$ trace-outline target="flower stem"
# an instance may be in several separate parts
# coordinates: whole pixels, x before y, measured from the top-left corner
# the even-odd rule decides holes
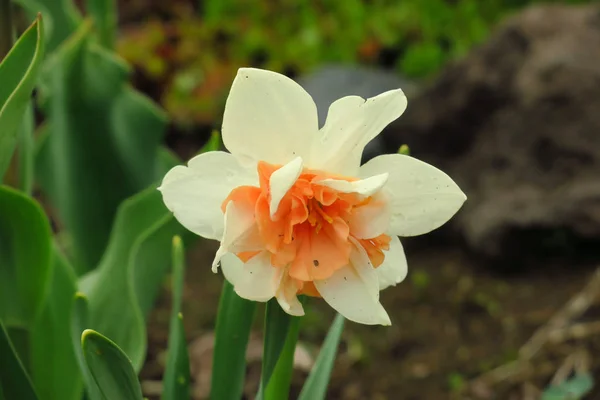
[[[295,317],[290,315],[283,311],[276,299],[272,299],[266,304],[265,319],[265,326],[263,356],[263,361],[259,391],[256,398],[258,400],[275,400],[288,398],[288,394],[293,370],[293,359],[299,332],[300,317]]]

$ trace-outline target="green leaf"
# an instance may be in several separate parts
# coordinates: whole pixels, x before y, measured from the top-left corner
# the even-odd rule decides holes
[[[215,345],[213,357],[213,366],[210,398],[222,400],[238,400],[242,398],[246,369],[246,350],[255,313],[256,303],[239,297],[235,292],[233,286],[225,280],[222,290],[217,318],[215,336]]]
[[[0,181],[5,174],[15,148],[20,127],[34,87],[43,58],[44,50],[43,27],[42,20],[39,16],[36,21],[26,30],[0,64],[0,115]]]
[[[51,269],[51,233],[49,223],[42,209],[34,200],[19,192],[4,186],[0,186],[0,317],[5,323],[7,327],[20,327],[29,328],[33,322],[42,305],[49,281]]]
[[[81,293],[76,293],[72,301],[72,318],[70,326],[71,332],[70,338],[72,343],[72,347],[75,353],[78,365],[85,384],[86,393],[89,399],[98,399],[102,398],[101,392],[87,365],[81,344],[81,339],[83,332],[89,327],[89,315],[87,298]]]
[[[218,131],[214,130],[211,134],[210,138],[209,139],[202,147],[199,152],[199,154],[211,151],[216,151],[220,150],[221,142],[221,140],[220,135]]]
[[[173,264],[172,305],[168,345],[168,355],[163,385],[162,400],[184,400],[190,398],[190,365],[182,314],[180,313],[181,307],[185,267],[183,242],[179,236],[173,237]]]
[[[273,371],[266,389],[264,393],[264,398],[270,400],[285,399],[289,398],[289,391],[293,373],[294,359],[294,355],[299,334],[300,317],[290,316],[290,321],[285,343],[274,370]]]
[[[127,85],[129,68],[112,54],[94,44],[90,37],[90,23],[83,23],[78,31],[58,49],[44,70],[43,78],[49,134],[39,148],[36,172],[41,185],[71,236],[74,245],[75,265],[78,272],[89,271],[97,265],[107,245],[117,208],[123,200],[146,188],[156,180],[159,164],[158,154],[167,118],[151,101]]]
[[[34,141],[35,119],[33,102],[30,100],[23,117],[23,121],[20,130],[18,147],[19,177],[19,189],[29,196],[31,196],[33,188],[34,164],[34,156],[35,152],[34,147]]]
[[[55,49],[74,32],[81,21],[81,17],[74,3],[70,0],[13,0],[24,8],[33,19],[40,12],[44,19],[44,35],[47,39],[47,51],[51,52]]]
[[[145,318],[151,309],[169,266],[171,257],[171,244],[173,236],[182,232],[183,228],[178,224],[163,203],[161,194],[153,186],[123,202],[119,210],[109,244],[100,264],[97,269],[80,278],[80,290],[88,296],[90,311],[90,326],[94,329],[102,332],[116,342],[131,359],[137,372],[141,369],[145,357],[146,347],[146,335]]]
[[[265,319],[265,326],[261,380],[258,397],[260,399],[264,397],[264,391],[267,387],[284,348],[291,325],[292,317],[284,311],[278,303],[276,299],[272,299],[266,304]]]
[[[24,368],[15,351],[6,331],[1,319],[0,320],[0,398],[26,400],[37,400],[37,396],[29,378]]]
[[[542,393],[542,400],[576,400],[581,399],[593,389],[594,383],[592,376],[588,373],[576,374],[573,378],[572,378],[565,381],[559,385],[549,387]]]
[[[337,352],[338,347],[344,324],[344,317],[338,314],[335,319],[326,337],[321,350],[313,368],[310,373],[303,387],[298,400],[321,400],[326,398],[327,389]]]
[[[96,398],[92,397],[91,400],[131,400],[142,399],[142,394],[140,385],[135,372],[131,363],[124,352],[113,342],[104,336],[95,331],[89,329],[84,331],[81,339],[84,358],[92,376],[100,389],[101,396]]]
[[[94,24],[98,32],[99,41],[102,46],[110,49],[114,48],[117,25],[117,19],[116,0],[87,0],[87,11],[92,17],[94,21]]]
[[[72,400],[81,399],[83,386],[71,337],[72,304],[76,289],[76,277],[74,271],[57,248],[55,246],[53,258],[53,270],[50,288],[42,311],[31,329],[31,372],[34,383],[41,400]],[[81,332],[76,337],[80,338]]]

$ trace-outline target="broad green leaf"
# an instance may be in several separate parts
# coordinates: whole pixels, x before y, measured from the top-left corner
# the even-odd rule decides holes
[[[80,279],[80,290],[88,296],[90,311],[90,327],[103,333],[117,343],[130,358],[137,372],[141,367],[145,358],[146,346],[145,318],[151,309],[170,264],[172,237],[183,230],[163,204],[161,194],[153,186],[123,202],[119,210],[108,247],[97,269]]]
[[[43,76],[45,105],[48,122],[48,135],[39,148],[36,172],[43,190],[58,213],[73,242],[76,269],[80,272],[89,271],[97,265],[106,248],[118,206],[127,198],[144,189],[156,180],[159,164],[158,154],[163,133],[166,126],[166,117],[153,103],[128,85],[129,68],[112,54],[101,48],[91,39],[89,23],[83,23],[76,33],[60,47],[46,65]]]
[[[19,400],[37,400],[37,396],[29,378],[23,366],[16,353],[5,329],[1,319],[0,320],[0,398]]]
[[[0,181],[5,174],[15,148],[20,127],[34,87],[43,58],[44,50],[44,41],[42,20],[40,17],[26,30],[0,64]]]
[[[113,342],[104,336],[93,330],[85,330],[81,338],[84,357],[89,370],[100,390],[101,396],[96,398],[92,397],[89,400],[142,400],[142,395],[141,388],[135,372],[131,363],[124,352]]]
[[[272,299],[266,304],[265,319],[263,354],[261,377],[258,399],[265,398],[264,392],[267,387],[284,348],[292,320],[291,316],[283,311],[276,299]]]
[[[593,389],[594,383],[592,376],[588,373],[581,374],[578,374],[559,385],[549,387],[542,393],[542,400],[577,400],[581,399]]]
[[[264,393],[264,398],[268,400],[286,399],[289,398],[289,390],[293,373],[294,359],[294,355],[299,334],[300,321],[301,317],[295,317],[291,316],[288,330],[284,346],[280,354],[279,358],[270,378],[269,382]]]
[[[42,209],[34,200],[19,192],[8,187],[0,186],[0,317],[8,327],[16,327],[29,328],[33,322],[42,305],[49,284],[51,269],[51,233],[49,223]]]
[[[246,350],[255,313],[256,303],[239,297],[229,282],[225,281],[222,290],[217,318],[215,336],[215,345],[213,357],[213,366],[210,398],[222,400],[238,400],[242,398],[246,369]]]
[[[329,381],[334,364],[340,339],[344,325],[344,317],[338,314],[335,319],[323,343],[321,350],[313,368],[308,377],[299,396],[298,400],[324,400],[326,396]]]
[[[77,28],[81,21],[81,17],[77,9],[72,0],[15,0],[16,3],[23,7],[32,19],[40,12],[44,19],[44,33],[47,40],[47,47],[48,53],[52,51],[72,34]]]
[[[190,398],[190,365],[182,314],[181,313],[181,307],[185,267],[183,242],[179,236],[173,237],[173,264],[172,305],[168,344],[168,355],[163,384],[162,400],[184,400]]]
[[[87,13],[93,18],[95,27],[98,32],[98,36],[100,44],[108,49],[114,48],[117,25],[117,17],[116,0],[87,0]]]
[[[85,384],[87,398],[92,399],[98,399],[102,396],[99,388],[87,365],[81,344],[81,338],[83,333],[89,326],[89,314],[87,298],[81,293],[76,293],[72,300],[72,319],[70,325],[71,334],[70,339],[74,350],[81,375]]]
[[[83,385],[71,337],[72,304],[76,289],[76,277],[72,268],[67,262],[58,249],[55,246],[53,258],[53,272],[49,290],[42,311],[31,329],[31,351],[30,349],[32,379],[41,400],[72,400],[81,399]],[[81,332],[76,337],[80,338]]]

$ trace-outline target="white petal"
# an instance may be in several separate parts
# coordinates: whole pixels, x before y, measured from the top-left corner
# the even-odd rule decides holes
[[[379,324],[384,325],[392,325],[387,313],[379,301],[379,279],[364,250],[353,248],[350,265],[344,267],[337,271],[328,279],[314,281],[315,286],[325,301],[333,308],[348,319],[359,323],[371,325]]]
[[[379,191],[387,182],[389,174],[387,173],[369,177],[365,179],[354,181],[350,181],[334,179],[326,179],[313,182],[322,185],[344,193],[357,193],[366,196],[370,196]]]
[[[216,254],[212,264],[212,271],[216,273],[221,259],[228,252],[233,253],[264,250],[264,246],[260,237],[257,225],[255,222],[254,209],[240,206],[235,201],[230,201],[227,205],[225,215],[225,226],[219,249]]]
[[[163,199],[168,209],[172,211],[179,222],[190,231],[209,239],[221,239],[223,232],[224,215],[221,209],[222,202],[235,187],[243,185],[257,185],[258,181],[255,169],[250,170],[241,166],[234,156],[228,153],[222,152],[208,152],[195,157],[188,162],[188,166],[177,166],[170,170],[165,176],[159,189],[163,195]]]
[[[374,238],[388,231],[391,215],[391,209],[388,196],[384,193],[380,192],[373,196],[370,201],[366,204],[355,207],[349,217],[348,222],[351,234],[355,237],[361,239],[369,239]]]
[[[361,167],[359,176],[369,176],[386,172],[390,174],[388,181],[385,188],[390,196],[390,200],[392,216],[389,229],[390,233],[401,236],[414,236],[429,232],[439,227],[448,221],[460,208],[466,199],[465,195],[450,177],[438,169],[424,162],[408,156],[397,154],[379,156],[371,160]]]
[[[405,279],[407,272],[407,263],[403,248],[400,241],[397,236],[393,235],[391,237],[390,248],[388,251],[384,251],[385,255],[385,260],[376,270],[379,280],[379,288],[382,290],[390,286],[394,286]]]
[[[298,316],[303,316],[305,313],[302,305],[297,297],[297,289],[295,285],[292,281],[287,273],[284,273],[282,277],[280,287],[276,294],[276,298],[278,302],[282,308],[285,312],[291,315]]]
[[[303,164],[301,156],[296,158],[274,172],[272,174],[269,180],[270,193],[271,197],[270,204],[270,216],[273,218],[278,208],[280,202],[287,192],[294,184],[302,172]]]
[[[246,263],[244,263],[232,253],[227,253],[221,260],[222,269],[227,280],[233,285],[236,292],[240,297],[250,300],[265,302],[274,297],[280,284],[283,268],[277,268],[270,265],[270,252],[264,251],[253,257]]]
[[[310,163],[310,168],[319,169],[354,176],[358,170],[362,153],[366,144],[376,136],[390,123],[396,119],[406,110],[407,100],[403,92],[399,89],[386,92],[367,100],[357,96],[350,96],[339,99],[330,106],[326,122],[321,131],[320,141],[317,145]]]
[[[316,105],[308,93],[298,84],[284,75],[259,69],[243,68],[238,71],[227,100],[223,120],[222,135],[225,146],[233,154],[241,160],[267,161],[273,164],[286,164],[297,156],[306,157],[309,153],[318,132],[318,121]]]

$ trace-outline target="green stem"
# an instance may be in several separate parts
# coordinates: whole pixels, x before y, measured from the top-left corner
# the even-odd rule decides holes
[[[242,396],[246,370],[246,351],[256,307],[256,302],[249,301],[241,298],[236,294],[233,287],[229,282],[225,281],[220,301],[216,324],[211,391],[210,398],[221,400],[239,400]]]
[[[264,399],[268,400],[285,399],[289,398],[289,390],[293,373],[294,359],[294,355],[299,334],[300,318],[292,316],[285,343],[268,385],[264,393]]]
[[[0,0],[0,62],[6,55],[10,50],[12,46],[13,42],[13,33],[12,10],[11,0]]]
[[[261,374],[261,380],[256,400],[276,400],[288,398],[289,387],[293,370],[293,357],[298,336],[299,330],[300,317],[295,317],[288,314],[281,308],[276,299],[272,299],[266,304],[265,317],[265,325],[263,355],[263,362]],[[304,297],[300,297],[300,301],[304,304]]]

